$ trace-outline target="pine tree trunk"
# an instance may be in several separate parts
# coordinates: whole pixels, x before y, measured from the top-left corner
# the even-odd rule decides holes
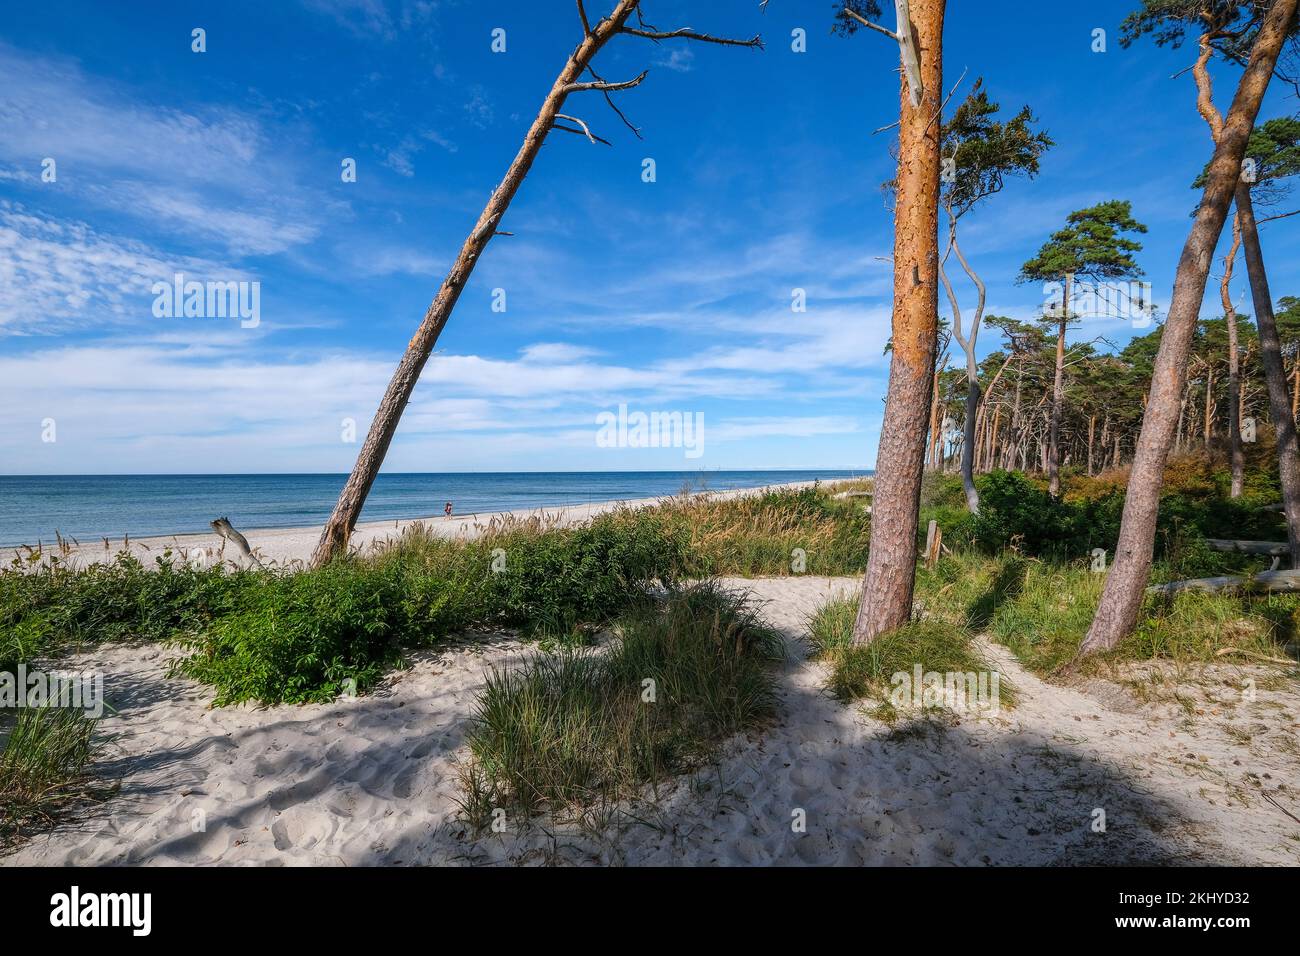
[[[1094,457],[1093,453],[1096,424],[1096,414],[1090,416],[1089,421],[1087,452],[1087,473],[1088,477],[1093,477],[1094,473]]]
[[[1054,496],[1060,496],[1060,469],[1059,432],[1063,408],[1065,341],[1069,318],[1069,311],[1073,276],[1066,274],[1064,284],[1062,310],[1058,331],[1049,434],[1046,470],[1049,478],[1049,493]]]
[[[910,621],[916,569],[917,526],[925,443],[925,424],[936,357],[938,313],[938,229],[941,123],[935,121],[942,106],[942,46],[945,0],[917,0],[910,8],[923,88],[920,106],[912,106],[905,72],[900,78],[899,154],[895,210],[893,344],[888,391],[877,456],[869,555],[853,640],[860,646]]]
[[[1206,369],[1206,382],[1203,423],[1203,445],[1208,452],[1212,436],[1213,397],[1212,390],[1214,378],[1213,369],[1207,362]]]
[[[1233,241],[1230,251],[1225,257],[1225,268],[1220,287],[1221,300],[1224,310],[1228,336],[1229,370],[1227,402],[1228,409],[1231,474],[1230,497],[1235,498],[1242,496],[1244,480],[1244,454],[1240,430],[1241,406],[1240,358],[1237,317],[1231,301],[1230,285],[1234,270],[1236,256],[1241,242],[1240,217],[1233,217]]]
[[[1094,620],[1080,648],[1083,654],[1110,649],[1135,628],[1150,572],[1161,486],[1186,378],[1188,356],[1206,286],[1210,264],[1240,178],[1247,143],[1288,29],[1295,17],[1297,0],[1275,0],[1259,31],[1207,173],[1207,183],[1192,228],[1180,258],[1171,301],[1155,362],[1148,400],[1130,474],[1118,543]]]
[[[1257,230],[1249,184],[1242,181],[1237,188],[1237,203],[1246,262],[1260,342],[1261,358],[1268,390],[1270,413],[1274,423],[1282,494],[1293,568],[1300,568],[1300,454],[1295,423],[1290,413],[1291,405],[1271,297]]]
[[[310,563],[315,568],[325,564],[346,550],[349,539],[421,373],[459,297],[515,195],[534,162],[568,95],[570,85],[579,81],[596,53],[623,27],[638,0],[620,0],[611,14],[593,27],[570,56],[543,103],[507,173],[490,198],[408,346],[384,394],[352,472],[323,531]]]
[[[930,470],[938,471],[940,463],[941,423],[939,410],[940,404],[940,368],[937,361],[933,374],[932,397],[929,431],[929,446],[928,455]]]

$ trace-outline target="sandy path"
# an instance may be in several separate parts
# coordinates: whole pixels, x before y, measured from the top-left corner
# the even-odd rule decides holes
[[[440,515],[414,519],[362,522],[356,526],[349,545],[355,551],[366,551],[392,541],[413,525],[421,524],[432,534],[446,538],[475,538],[494,518],[539,518],[557,526],[571,526],[622,507],[639,508],[660,505],[664,498],[642,498],[549,508],[456,515],[450,518]],[[216,560],[224,541],[214,533],[191,534],[110,540],[107,549],[102,541],[69,548],[62,560],[80,565],[108,561],[125,549],[147,563],[168,548],[185,559],[201,549],[209,560]],[[319,540],[321,526],[295,528],[255,529],[238,528],[262,561],[284,564],[308,561]],[[721,500],[752,496],[779,488],[795,489],[813,486],[817,482],[805,481],[721,491],[707,491],[696,493]],[[0,559],[6,563],[27,552],[15,547],[0,547]],[[230,561],[239,561],[239,556],[233,546],[226,548],[223,557]],[[860,479],[830,479],[819,484],[830,486]],[[56,553],[50,542],[46,542],[46,553]]]
[[[107,690],[122,713],[104,725],[120,736],[104,769],[122,777],[122,793],[84,824],[36,838],[3,863],[435,864],[456,863],[754,864],[781,863],[869,864],[1298,863],[1300,826],[1262,798],[1260,788],[1300,816],[1300,757],[1295,746],[1300,697],[1294,681],[1235,706],[1206,704],[1206,714],[1187,717],[1171,705],[1138,704],[1112,684],[1061,687],[1036,680],[996,647],[1000,669],[1017,684],[1021,699],[1017,709],[953,725],[931,722],[890,728],[824,695],[822,666],[806,661],[800,637],[807,616],[832,593],[852,593],[853,579],[798,578],[727,582],[763,601],[766,616],[791,637],[791,660],[781,669],[781,718],[761,733],[729,742],[718,765],[660,788],[660,795],[590,827],[510,820],[506,833],[474,839],[456,819],[456,761],[484,664],[507,662],[530,649],[508,640],[423,655],[378,693],[357,700],[302,707],[206,709],[207,689],[163,676],[165,653],[155,648],[110,648],[81,656],[75,665],[108,671]],[[1091,831],[1096,807],[1106,810],[1106,833]],[[791,829],[796,810],[806,812],[806,833]],[[1234,670],[1226,679],[1267,672]]]

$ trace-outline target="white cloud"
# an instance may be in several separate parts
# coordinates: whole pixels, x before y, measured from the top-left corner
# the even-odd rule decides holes
[[[168,255],[142,242],[99,233],[85,223],[52,219],[30,213],[15,204],[0,199],[0,334],[28,333],[49,334],[75,326],[108,325],[150,317],[152,283],[170,278],[177,271],[210,278],[239,279],[241,274],[215,262],[195,257]]]
[[[34,195],[42,189],[132,216],[152,231],[161,230],[192,240],[197,236],[236,255],[263,255],[310,242],[317,235],[323,215],[340,213],[341,202],[303,188],[297,170],[284,159],[286,131],[269,132],[258,118],[224,106],[189,110],[140,99],[120,83],[86,75],[74,60],[30,55],[0,41],[0,160],[13,164],[23,182],[33,183]],[[38,185],[35,174],[43,157],[56,159],[57,182]]]

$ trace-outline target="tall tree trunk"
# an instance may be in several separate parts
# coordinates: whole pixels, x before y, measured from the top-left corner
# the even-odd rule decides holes
[[[1292,374],[1292,396],[1291,415],[1293,422],[1297,416],[1297,409],[1300,404],[1300,357],[1297,357]]]
[[[932,377],[933,383],[929,430],[930,442],[928,454],[929,466],[932,471],[938,471],[941,463],[940,451],[942,439],[940,409],[940,375],[942,364],[941,360],[936,362]]]
[[[1294,420],[1290,414],[1291,403],[1268,282],[1261,250],[1249,184],[1243,181],[1237,186],[1237,207],[1260,343],[1261,357],[1268,389],[1270,413],[1274,423],[1282,493],[1293,567],[1300,568],[1300,452]]]
[[[1214,403],[1212,390],[1214,379],[1213,367],[1207,361],[1206,366],[1206,380],[1203,423],[1203,445],[1208,452],[1211,441]]]
[[[1294,19],[1298,0],[1275,0],[1259,31],[1208,170],[1207,183],[1192,228],[1179,261],[1171,302],[1154,366],[1151,387],[1131,470],[1116,553],[1107,577],[1096,614],[1080,649],[1084,654],[1110,649],[1135,628],[1150,572],[1160,491],[1185,381],[1189,351],[1206,286],[1210,264],[1240,178],[1246,146],[1288,30]]]
[[[620,0],[612,13],[589,31],[568,60],[545,99],[505,177],[493,193],[408,346],[384,394],[352,472],[325,527],[311,561],[313,567],[321,566],[344,550],[419,377],[465,285],[536,158],[570,91],[570,85],[577,83],[597,52],[622,28],[639,0]]]
[[[899,24],[899,31],[912,29],[920,65],[923,93],[919,106],[912,106],[905,69],[900,76],[899,153],[895,209],[893,347],[886,404],[877,456],[869,555],[853,640],[860,646],[906,623],[911,617],[916,564],[918,514],[925,441],[925,420],[936,353],[938,306],[938,230],[942,77],[942,38],[946,0],[919,0],[911,5],[912,24]]]
[[[945,268],[946,254],[939,264],[939,277],[949,300],[953,316],[953,334],[965,354],[967,375],[967,391],[963,429],[963,443],[960,466],[964,492],[970,514],[977,514],[979,510],[979,496],[974,481],[977,428],[977,420],[981,394],[975,350],[986,299],[986,287],[961,252],[956,233],[957,222],[950,206],[947,210],[949,224],[948,247],[957,257],[964,271],[976,286],[978,298],[972,318],[969,336],[964,335],[961,310]]]
[[[1089,419],[1087,451],[1087,473],[1088,477],[1093,477],[1094,473],[1094,441],[1096,426],[1096,415],[1092,414]]]
[[[1049,493],[1054,496],[1060,496],[1060,474],[1059,432],[1063,408],[1065,341],[1069,318],[1069,311],[1073,276],[1066,274],[1064,284],[1062,310],[1058,331],[1049,434],[1047,464],[1046,468],[1049,480]]]
[[[1233,243],[1224,260],[1225,267],[1220,286],[1221,300],[1224,310],[1228,336],[1229,370],[1227,402],[1228,407],[1231,477],[1230,497],[1235,498],[1242,496],[1244,480],[1244,454],[1240,432],[1241,402],[1240,357],[1237,317],[1231,301],[1230,285],[1234,270],[1236,256],[1241,243],[1240,217],[1233,217]]]

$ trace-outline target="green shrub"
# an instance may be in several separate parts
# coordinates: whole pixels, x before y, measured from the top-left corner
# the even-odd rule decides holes
[[[215,706],[253,700],[265,703],[327,701],[349,687],[359,693],[371,687],[387,669],[401,663],[401,644],[415,636],[404,587],[406,576],[398,564],[376,566],[354,561],[339,561],[323,568],[297,575],[265,575],[244,589],[235,608],[195,634],[174,638],[176,644],[194,652],[174,665],[177,672],[217,688]]]
[[[489,575],[489,609],[503,623],[546,634],[567,634],[580,624],[601,624],[642,598],[652,582],[673,582],[686,562],[686,541],[680,530],[666,529],[647,511],[631,511],[599,516],[587,524],[571,529],[557,529],[535,534],[507,536],[483,542],[490,553],[499,547],[505,570]]]
[[[227,572],[218,567],[202,569],[177,560],[167,551],[148,566],[126,553],[119,554],[111,561],[74,569],[57,561],[26,566],[18,563],[0,572],[0,670],[12,670],[19,662],[61,654],[82,645],[129,640],[159,641],[180,629],[200,627],[229,610],[238,591],[257,575],[251,572]]]
[[[1049,494],[1047,490],[1018,472],[996,471],[982,477],[979,483],[980,511],[973,521],[973,536],[978,543],[991,552],[1012,545],[1025,553],[1034,555],[1072,545],[1075,534],[1075,514],[1071,508]]]

